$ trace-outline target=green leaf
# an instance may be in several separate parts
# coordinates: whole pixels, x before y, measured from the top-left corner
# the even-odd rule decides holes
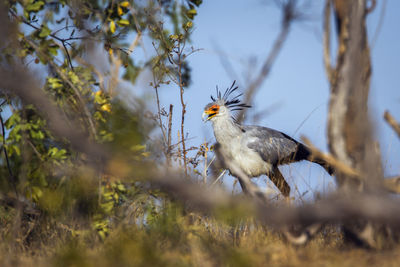
[[[48,150],[48,155],[49,157],[54,159],[55,160],[65,160],[67,157],[66,153],[67,154],[65,149],[59,149],[55,147],[53,147]]]
[[[80,80],[79,81],[79,77],[74,73],[76,72],[70,71],[69,70],[68,74],[72,82],[72,83],[77,84],[78,84]]]
[[[48,47],[48,51],[51,52],[49,53],[55,56],[59,53],[58,52],[59,47],[56,45],[51,45]]]
[[[36,2],[35,2],[26,6],[25,9],[28,12],[37,12],[42,9],[44,5],[44,1],[38,1]]]
[[[10,129],[21,122],[21,119],[18,113],[13,113],[8,119],[5,123],[5,125],[6,129]]]
[[[126,191],[126,189],[124,185],[120,183],[118,184],[117,185],[117,189],[122,192]]]
[[[44,38],[48,36],[49,34],[50,36],[51,30],[46,26],[48,25],[44,25],[41,30],[39,34],[39,35],[40,38]]]
[[[127,26],[130,24],[128,20],[124,19],[120,19],[122,20],[117,21],[117,24],[122,27]]]
[[[31,130],[30,132],[31,136],[33,139],[37,139],[41,140],[45,138],[45,136],[43,132],[41,131],[33,131]]]
[[[191,9],[187,11],[186,14],[190,19],[194,19],[194,16],[198,15],[197,14],[197,13],[196,9]]]

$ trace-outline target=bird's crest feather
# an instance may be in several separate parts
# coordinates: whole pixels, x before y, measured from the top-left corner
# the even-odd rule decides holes
[[[232,85],[226,89],[222,96],[222,94],[217,85],[216,88],[216,98],[213,96],[211,96],[212,101],[216,102],[217,100],[223,101],[224,105],[229,108],[231,109],[231,111],[241,110],[244,108],[250,108],[251,106],[241,102],[239,98],[244,94],[241,93],[231,98],[230,97],[238,88],[239,87],[235,85],[236,81],[233,81]]]

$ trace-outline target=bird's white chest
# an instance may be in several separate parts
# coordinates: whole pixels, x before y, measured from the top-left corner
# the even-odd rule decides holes
[[[247,145],[243,143],[240,136],[234,138],[225,144],[221,144],[221,151],[225,157],[238,167],[249,177],[257,177],[261,175],[266,174],[270,172],[272,168],[271,164],[267,163],[261,158],[257,152],[247,147]]]
[[[257,152],[247,146],[247,143],[240,127],[233,122],[227,118],[218,118],[213,121],[214,134],[218,142],[221,146],[220,151],[223,155],[225,159],[230,161],[228,165],[233,164],[250,177],[257,177],[261,175],[270,173],[272,169],[271,164],[265,162]],[[236,174],[231,170],[230,170],[233,175]]]

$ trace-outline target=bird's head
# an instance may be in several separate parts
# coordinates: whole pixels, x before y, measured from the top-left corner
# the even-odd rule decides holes
[[[212,121],[218,118],[224,117],[225,118],[229,118],[232,116],[230,112],[240,110],[244,108],[249,108],[250,106],[243,103],[242,104],[239,98],[243,94],[239,94],[235,96],[230,96],[239,88],[235,84],[235,80],[232,85],[226,89],[223,95],[220,90],[219,92],[218,86],[216,89],[217,93],[216,97],[211,96],[212,102],[206,105],[202,117],[204,121],[211,120]]]

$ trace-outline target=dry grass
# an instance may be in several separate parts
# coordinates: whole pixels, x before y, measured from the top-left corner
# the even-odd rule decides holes
[[[288,244],[284,239],[281,234],[261,225],[252,219],[244,221],[222,221],[192,213],[186,213],[179,207],[173,205],[166,209],[165,213],[152,221],[141,225],[137,224],[122,223],[114,227],[107,238],[102,242],[86,225],[77,223],[71,228],[54,221],[44,219],[34,222],[35,226],[26,239],[13,241],[10,237],[12,233],[15,212],[2,210],[2,222],[0,230],[3,242],[0,247],[0,266],[7,266],[179,266],[344,266],[397,266],[400,259],[400,245],[384,251],[360,249],[344,241],[337,226],[327,226],[314,238],[308,244],[298,247]]]

